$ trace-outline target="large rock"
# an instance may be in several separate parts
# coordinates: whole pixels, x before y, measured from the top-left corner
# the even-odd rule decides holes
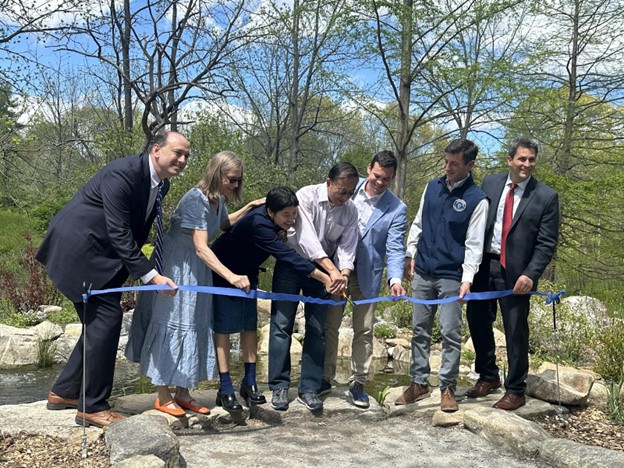
[[[153,415],[140,414],[111,424],[105,432],[106,445],[109,449],[111,464],[113,465],[129,458],[139,455],[154,455],[164,461],[164,466],[168,468],[175,468],[180,467],[179,441],[164,417]]]
[[[350,357],[352,354],[352,343],[354,335],[352,328],[348,327],[341,327],[338,331],[338,338],[337,357]]]
[[[525,457],[532,457],[539,453],[543,442],[552,438],[548,433],[536,424],[510,412],[491,408],[483,408],[479,410],[466,410],[464,414],[464,425],[470,431],[483,437],[497,447],[501,447]]]
[[[598,447],[588,446],[572,441],[564,439],[552,439],[541,445],[540,450],[541,458],[553,466],[574,468],[583,467],[624,467],[624,452]]]
[[[549,402],[558,403],[560,398],[562,404],[568,406],[578,406],[587,404],[590,394],[594,379],[590,374],[566,370],[566,371],[559,370],[559,386],[557,382],[557,374],[555,369],[549,369],[538,375],[530,374],[526,379],[527,386],[526,393],[530,396]]]
[[[496,348],[506,348],[506,338],[504,333],[496,328],[493,329]],[[464,349],[471,351],[471,352],[475,352],[474,345],[471,336],[464,345]]]
[[[258,354],[267,355],[269,350],[270,324],[265,324],[261,329],[261,335],[260,340],[258,344]],[[293,336],[291,343],[291,355],[300,355],[302,352],[302,345],[298,338],[301,336],[296,333]]]
[[[58,339],[63,333],[63,328],[59,325],[46,320],[33,327],[33,329],[39,338],[39,339],[44,340],[50,341]]]
[[[561,303],[572,316],[581,316],[587,319],[590,325],[600,327],[609,325],[609,318],[607,308],[600,300],[589,296],[570,296],[568,297],[563,297]]]
[[[24,329],[0,324],[0,368],[7,369],[36,364],[38,361],[38,350],[40,339],[37,333],[34,329]]]
[[[394,346],[387,349],[388,355],[392,360],[404,362],[411,362],[411,353],[409,349],[398,344]],[[389,343],[386,341],[387,345]]]
[[[154,455],[137,455],[132,457],[125,459],[111,466],[111,468],[161,468],[165,467],[165,462],[159,458]]]

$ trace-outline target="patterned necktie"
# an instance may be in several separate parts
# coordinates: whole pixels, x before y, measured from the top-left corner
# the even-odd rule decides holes
[[[500,260],[501,265],[506,269],[506,260],[505,256],[506,250],[506,242],[509,231],[511,227],[513,216],[514,195],[514,191],[518,184],[512,183],[510,188],[506,195],[503,213],[502,228],[501,237]]]
[[[155,248],[153,252],[154,258],[154,264],[155,268],[160,275],[163,271],[162,266],[163,240],[164,234],[163,230],[162,213],[162,199],[163,199],[161,190],[163,182],[161,181],[158,186],[156,198],[156,210],[157,208],[156,225],[157,231]]]

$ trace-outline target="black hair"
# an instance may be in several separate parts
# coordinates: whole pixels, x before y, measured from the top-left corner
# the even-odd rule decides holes
[[[534,140],[530,138],[526,137],[518,137],[511,142],[508,151],[508,157],[513,158],[520,147],[528,149],[534,151],[536,157],[538,154],[539,148],[538,143]]]
[[[393,168],[396,173],[398,163],[395,154],[389,150],[383,150],[374,155],[370,163],[372,169],[376,162],[381,168]]]
[[[299,204],[297,197],[294,191],[288,187],[280,186],[270,190],[266,197],[265,207],[273,213],[275,213],[289,207],[297,207]]]
[[[473,142],[467,139],[456,139],[451,141],[448,146],[444,150],[444,152],[450,154],[458,153],[462,153],[463,159],[465,164],[468,164],[476,159],[478,152],[478,146]]]
[[[341,179],[360,178],[357,170],[353,164],[346,162],[341,162],[336,164],[331,168],[329,172],[328,177],[334,183],[337,179]]]

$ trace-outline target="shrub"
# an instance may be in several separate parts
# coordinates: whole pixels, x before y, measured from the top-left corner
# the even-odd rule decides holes
[[[374,336],[378,338],[392,338],[396,337],[396,329],[392,325],[385,323],[377,323],[374,327]]]
[[[610,418],[615,422],[624,423],[624,403],[622,400],[621,395],[622,389],[624,385],[624,381],[620,381],[614,382],[610,382],[608,389],[608,410]]]
[[[20,275],[5,268],[0,271],[0,289],[2,296],[2,302],[12,308],[12,312],[16,312],[24,314],[36,309],[43,304],[61,304],[61,295],[48,278],[44,268],[35,258],[36,251],[30,235],[25,235],[27,245],[23,252],[19,263],[23,273]]]
[[[595,362],[594,370],[607,380],[615,382],[624,382],[624,321],[614,318],[611,325],[600,330],[597,334],[597,354]]]
[[[548,360],[556,360],[565,362],[572,365],[589,365],[595,358],[595,353],[588,350],[588,344],[593,342],[598,328],[587,315],[578,313],[566,304],[560,304],[556,306],[557,317],[555,330],[553,320],[552,305],[543,306],[543,299],[533,297],[529,320],[530,334],[529,341],[530,353],[538,355]]]
[[[56,351],[56,345],[54,341],[50,340],[46,340],[40,339],[38,342],[38,361],[37,363],[38,367],[43,368],[51,367],[54,362],[54,355]]]

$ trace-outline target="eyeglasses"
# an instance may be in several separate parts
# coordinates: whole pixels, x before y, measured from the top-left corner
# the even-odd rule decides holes
[[[226,176],[230,184],[238,184],[242,183],[243,178],[241,177],[232,177]]]

